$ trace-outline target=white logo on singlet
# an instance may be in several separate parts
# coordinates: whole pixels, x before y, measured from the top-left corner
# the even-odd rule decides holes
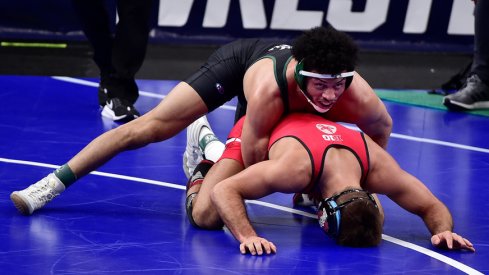
[[[273,47],[268,50],[268,52],[275,51],[273,50],[278,50],[291,49],[292,47],[292,46],[285,44],[281,44],[283,45],[278,45]]]
[[[216,83],[215,85],[216,89],[220,94],[224,94],[224,88],[220,83]]]
[[[343,141],[341,135],[335,135],[335,134],[337,130],[336,126],[325,124],[316,124],[316,128],[322,132],[326,134],[321,136],[324,138],[322,139],[329,141]]]
[[[316,124],[316,127],[321,131],[324,133],[329,134],[334,134],[337,130],[337,128],[335,126],[326,124]]]

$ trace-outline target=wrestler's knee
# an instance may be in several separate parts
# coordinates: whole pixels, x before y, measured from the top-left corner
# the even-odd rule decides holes
[[[195,194],[191,194],[187,197],[186,206],[186,210],[187,216],[191,224],[195,227],[205,229],[222,229],[223,223],[218,214],[215,208],[210,206],[204,206],[201,204],[194,204],[194,201],[198,194],[194,193]]]

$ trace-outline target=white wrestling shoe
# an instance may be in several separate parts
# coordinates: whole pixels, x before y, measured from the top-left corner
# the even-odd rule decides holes
[[[204,155],[203,150],[199,145],[199,139],[200,133],[203,127],[207,127],[208,129],[212,131],[206,116],[202,116],[187,127],[187,140],[186,149],[183,155],[183,169],[188,180],[191,176],[196,166],[204,159]]]
[[[65,187],[63,183],[52,173],[25,189],[20,191],[15,191],[11,193],[10,197],[12,201],[18,210],[24,215],[31,215],[35,211],[43,207],[47,203],[64,191]]]

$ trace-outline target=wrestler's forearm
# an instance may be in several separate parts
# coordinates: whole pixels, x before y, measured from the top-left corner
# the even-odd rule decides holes
[[[243,160],[245,167],[248,167],[254,164],[262,161],[265,160],[267,153],[268,137],[259,140],[255,140],[251,142],[243,142],[242,140],[242,148]]]
[[[377,99],[377,104],[372,104],[376,106],[372,112],[373,114],[370,116],[366,116],[364,119],[357,123],[357,126],[363,131],[382,148],[386,149],[388,144],[389,139],[392,132],[393,125],[393,121],[390,115],[387,111],[384,105],[381,101]]]
[[[426,209],[425,213],[421,216],[431,234],[434,235],[442,232],[449,231],[453,231],[453,220],[451,215],[449,211],[443,203],[438,202],[427,210]]]
[[[222,220],[237,240],[241,243],[247,238],[254,236],[257,236],[255,231],[250,223],[242,197],[231,189],[224,186],[226,184],[222,184],[215,187],[212,194],[212,199]]]
[[[390,118],[390,116],[386,116],[385,118],[375,123],[370,124],[363,127],[358,126],[370,137],[371,137],[374,142],[375,142],[384,149],[386,149],[388,144],[389,139],[392,131],[392,121]]]
[[[387,132],[383,132],[385,133],[379,135],[373,136],[371,136],[372,140],[384,149],[387,149],[387,147],[390,135],[390,131],[388,135]]]

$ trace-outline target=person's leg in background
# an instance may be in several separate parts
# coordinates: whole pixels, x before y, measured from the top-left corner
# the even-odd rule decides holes
[[[99,103],[101,107],[105,106],[107,98],[102,92],[104,86],[110,75],[114,73],[114,69],[112,66],[112,51],[113,39],[110,16],[107,10],[106,3],[105,1],[95,0],[72,0],[73,5],[79,19],[83,31],[93,50],[93,59],[100,71],[99,98]]]
[[[141,67],[145,57],[149,36],[151,11],[153,4],[153,0],[140,0],[136,1],[128,0],[117,0],[117,9],[118,19],[113,40],[111,60],[114,71],[109,77],[106,82],[103,90],[99,91],[99,97],[103,97],[103,93],[107,98],[107,102],[102,111],[102,115],[116,121],[128,121],[140,116],[139,112],[133,106],[139,95],[138,87],[135,81],[135,75]]]
[[[135,76],[143,64],[147,48],[149,35],[151,11],[153,6],[153,0],[140,0],[136,1],[130,0],[117,0],[117,9],[119,20],[116,26],[112,51],[112,65],[115,70],[115,74],[111,78],[108,85],[110,93],[109,98],[118,98],[124,101],[131,105],[135,103],[139,95],[138,88],[135,80]],[[112,85],[114,92],[110,91]]]
[[[475,6],[475,24],[474,47],[474,53],[472,66],[470,75],[467,79],[465,86],[455,93],[444,97],[444,105],[451,110],[460,110],[489,109],[489,34],[486,30],[489,23],[489,2],[484,0],[477,0]]]
[[[84,32],[93,48],[94,54],[93,58],[100,70],[100,82],[98,95],[99,103],[103,108],[102,115],[116,121],[126,122],[138,117],[139,113],[133,106],[138,97],[139,93],[135,79],[135,75],[141,67],[145,57],[150,28],[150,19],[153,0],[141,0],[137,1],[125,0],[117,0],[117,9],[118,19],[117,26],[112,20],[106,5],[105,1],[95,0],[73,0],[74,7],[77,12]],[[111,32],[115,25],[115,32]]]
[[[472,70],[486,85],[489,85],[489,32],[487,32],[487,26],[489,26],[489,1],[480,0],[476,2],[475,13],[475,33],[474,42],[475,46],[474,53],[474,61],[473,65]]]

